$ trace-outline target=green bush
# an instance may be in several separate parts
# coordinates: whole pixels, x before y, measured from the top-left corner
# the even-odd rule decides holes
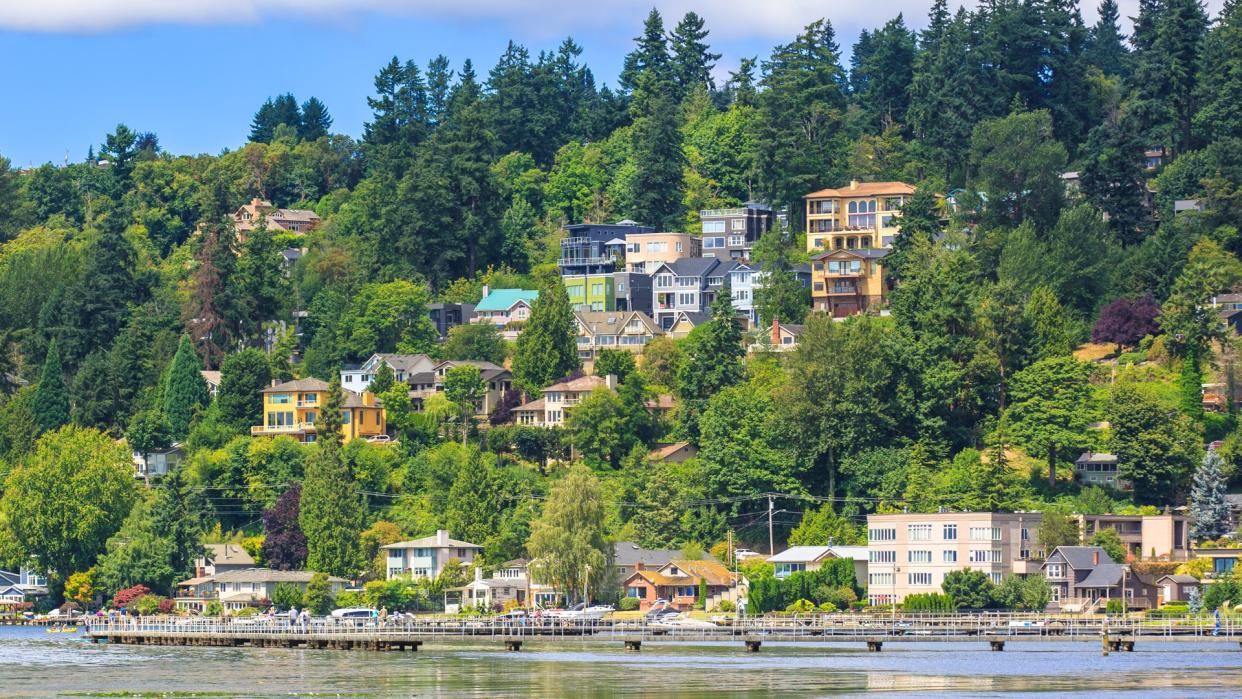
[[[232,614],[232,616],[239,618],[253,617],[261,614],[261,611],[255,607],[246,607],[236,610]]]
[[[297,586],[283,583],[277,585],[272,596],[272,601],[278,608],[286,610],[302,605],[303,593]]]
[[[800,599],[787,606],[785,610],[787,612],[800,613],[812,612],[816,610],[816,605],[809,600],[804,599]]]
[[[143,616],[158,614],[160,610],[160,603],[164,598],[158,595],[152,594],[148,594],[141,597],[132,604],[131,608],[139,614]]]
[[[902,610],[908,612],[950,612],[955,611],[955,606],[952,598],[946,594],[936,593],[919,593],[906,596],[901,605]]]
[[[208,602],[204,610],[203,615],[209,617],[218,617],[222,615],[223,611],[222,605],[217,601],[212,601]]]
[[[1129,352],[1125,352],[1119,355],[1116,360],[1118,364],[1138,364],[1147,361],[1147,356],[1145,352],[1137,351],[1133,351]]]
[[[728,600],[722,600],[717,607],[717,611],[727,613],[736,611],[736,605],[732,601]]]
[[[838,607],[831,602],[822,602],[818,607],[818,611],[828,613],[838,611]]]
[[[618,611],[635,611],[639,609],[641,601],[637,598],[631,597],[622,597],[618,604]]]
[[[1121,614],[1125,612],[1125,607],[1121,599],[1111,599],[1107,602],[1106,609],[1106,614]]]

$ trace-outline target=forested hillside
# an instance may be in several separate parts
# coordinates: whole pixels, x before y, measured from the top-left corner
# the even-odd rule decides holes
[[[167,589],[187,568],[198,539],[241,541],[292,568],[307,564],[306,543],[260,546],[302,522],[313,568],[344,575],[373,566],[378,545],[444,528],[484,546],[487,563],[533,554],[562,500],[596,492],[605,508],[577,525],[651,546],[715,546],[731,532],[766,545],[768,493],[779,493],[778,540],[860,542],[863,514],[903,508],[1108,510],[1185,504],[1206,443],[1222,439],[1223,480],[1242,478],[1242,441],[1234,431],[1233,403],[1205,413],[1202,383],[1234,384],[1235,339],[1211,301],[1242,283],[1242,4],[1229,0],[1215,18],[1196,0],[1143,0],[1127,37],[1114,0],[1103,0],[1093,27],[1068,0],[992,0],[957,10],[938,0],[918,33],[899,16],[862,34],[845,61],[830,19],[809,18],[805,30],[718,81],[709,28],[694,12],[670,24],[653,9],[617,77],[593,75],[572,38],[537,56],[513,43],[490,69],[445,57],[395,57],[375,74],[370,116],[360,140],[334,132],[328,104],[279,92],[256,110],[248,142],[218,155],[171,154],[128,116],[78,163],[17,171],[0,157],[0,360],[6,385],[0,415],[2,560],[35,560],[60,580],[97,565],[100,586],[112,592],[138,582]],[[483,331],[439,342],[425,315],[429,302],[478,302],[483,286],[536,288],[563,301],[556,263],[564,224],[630,219],[662,229],[699,233],[698,211],[756,200],[789,208],[790,234],[770,233],[762,243],[769,258],[805,262],[803,194],[856,181],[899,180],[915,184],[888,267],[889,311],[835,322],[795,303],[782,322],[807,322],[796,352],[746,354],[728,303],[687,339],[651,342],[635,366],[613,357],[623,390],[591,396],[559,431],[473,425],[453,403],[415,413],[396,396],[386,404],[398,444],[302,445],[288,438],[249,436],[262,417],[260,390],[273,378],[336,377],[341,367],[385,351],[496,361],[514,354],[514,377],[532,396],[578,362],[563,331],[546,345],[511,348]],[[256,228],[239,237],[230,215],[254,199],[316,212],[323,221],[305,236]],[[131,457],[118,438],[142,453],[173,442],[185,444],[185,464],[150,494],[133,483]],[[1133,492],[1081,488],[1071,480],[1073,460],[1085,450],[1116,452]],[[678,465],[649,461],[651,448],[678,439],[698,446],[698,456]],[[526,329],[571,328],[566,303],[547,302]],[[545,377],[521,364],[564,340],[571,353]],[[671,419],[653,424],[642,406],[661,392],[677,398]],[[197,370],[224,371],[214,401]],[[556,489],[570,464],[589,487]],[[333,554],[325,540],[349,542]]]

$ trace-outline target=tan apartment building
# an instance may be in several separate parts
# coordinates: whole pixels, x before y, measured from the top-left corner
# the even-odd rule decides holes
[[[941,593],[941,585],[947,573],[968,568],[985,572],[996,584],[1009,574],[1025,575],[1038,572],[1043,555],[1037,544],[1038,513],[912,513],[869,515],[867,585],[869,605],[899,603],[912,593]]]
[[[671,232],[632,232],[625,235],[625,262],[627,271],[645,274],[651,274],[663,263],[673,262],[682,258],[702,256],[702,243],[700,238],[687,233]]]
[[[1114,529],[1131,557],[1136,560],[1188,560],[1190,553],[1190,541],[1189,537],[1190,521],[1187,516],[1170,514],[1152,515],[1107,515],[1076,515],[1080,523],[1084,542],[1089,542],[1098,531],[1107,528]],[[1123,564],[1127,561],[1116,561]]]
[[[882,303],[886,294],[883,277],[883,262],[897,234],[900,210],[916,188],[903,182],[863,182],[851,181],[848,187],[824,189],[806,195],[806,245],[812,261],[812,296],[814,309],[839,317],[855,314]]]

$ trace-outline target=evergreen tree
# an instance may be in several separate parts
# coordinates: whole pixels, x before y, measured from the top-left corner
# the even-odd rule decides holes
[[[256,113],[252,121],[251,127],[250,140],[257,143],[271,143],[279,126],[288,126],[298,133],[302,127],[302,114],[293,95],[287,93],[278,96],[274,99],[268,98]]]
[[[687,13],[670,34],[669,41],[672,50],[671,63],[673,78],[681,95],[688,95],[695,87],[706,86],[710,91],[716,88],[711,72],[722,55],[710,51],[710,46],[706,41],[709,33],[704,26],[704,20],[692,11]]]
[[[341,448],[341,430],[343,395],[338,374],[333,379],[316,425],[317,448],[307,459],[301,493],[298,520],[307,542],[307,566],[312,570],[345,577],[355,577],[367,565],[359,537],[364,525],[365,514],[362,499]]]
[[[1119,21],[1119,10],[1116,0],[1101,0],[1098,9],[1098,18],[1096,24],[1091,29],[1086,52],[1086,60],[1107,75],[1123,75],[1127,61],[1127,52],[1123,42],[1125,38],[1121,31]]]
[[[40,428],[44,431],[53,431],[70,422],[70,410],[69,397],[65,385],[60,353],[54,338],[50,345],[41,369],[34,402],[34,414]]]
[[[152,504],[151,517],[153,529],[169,542],[169,566],[177,576],[193,575],[195,560],[206,554],[202,542],[205,531],[205,518],[207,503],[202,490],[188,483],[181,468],[173,468],[161,481]]]
[[[1196,134],[1202,140],[1210,142],[1226,138],[1242,138],[1242,104],[1235,96],[1242,93],[1242,3],[1237,0],[1227,0],[1216,23],[1206,37],[1203,44],[1201,65],[1198,74],[1197,98],[1200,108],[1194,119]]]
[[[269,384],[272,377],[270,364],[262,351],[254,348],[248,348],[227,356],[221,365],[221,378],[216,399],[220,419],[238,429],[246,429],[249,425],[262,424],[262,392]]]
[[[1143,504],[1168,503],[1183,495],[1192,470],[1199,457],[1199,438],[1188,419],[1179,415],[1171,415],[1166,407],[1127,384],[1119,384],[1114,388],[1107,415],[1111,426],[1111,449],[1118,457],[1120,477],[1133,483],[1135,500]]]
[[[177,350],[164,375],[162,389],[162,412],[168,421],[170,433],[174,441],[182,441],[188,433],[190,424],[198,410],[205,408],[210,401],[209,389],[202,375],[202,365],[194,350],[188,335],[183,335]]]
[[[301,122],[298,134],[300,139],[306,141],[315,141],[322,137],[328,136],[333,120],[328,111],[327,107],[317,98],[313,96],[302,104],[301,111]]]
[[[1194,475],[1190,496],[1190,513],[1192,518],[1191,537],[1200,541],[1219,538],[1230,531],[1230,509],[1226,494],[1226,480],[1221,471],[1222,460],[1215,450],[1209,450]]]
[[[905,120],[909,105],[910,84],[913,78],[916,39],[914,33],[906,28],[901,14],[873,33],[862,35],[851,59],[852,64],[850,82],[854,98],[866,114],[868,128],[876,133]]]
[[[697,443],[699,436],[698,422],[710,399],[721,390],[738,383],[744,378],[742,334],[739,320],[732,304],[731,290],[726,283],[721,288],[713,302],[711,320],[695,330],[687,340],[686,359],[677,371],[676,392],[682,403],[679,413],[684,431],[691,440]]]
[[[72,419],[75,424],[106,430],[114,426],[117,421],[119,405],[117,394],[117,387],[108,353],[100,351],[91,354],[81,363],[72,383]]]
[[[70,366],[97,349],[110,347],[119,329],[125,326],[133,306],[144,302],[147,292],[146,284],[137,277],[137,252],[123,233],[123,226],[119,216],[109,218],[95,243],[86,256],[87,260],[81,283],[72,287],[67,293],[61,319],[64,323],[63,331],[57,335],[61,342],[61,352]]]
[[[532,395],[544,387],[580,368],[581,362],[577,353],[573,315],[565,287],[554,277],[542,289],[532,308],[531,315],[517,341],[512,363],[515,383],[523,390]]]
[[[967,57],[971,32],[963,9],[956,17],[950,17],[945,0],[935,0],[930,15],[928,28],[920,34],[919,51],[915,58],[910,89],[910,105],[905,118],[927,163],[941,165],[942,171],[933,173],[950,182],[961,181],[953,176],[964,167],[969,149],[971,134],[977,115],[972,81],[978,77],[973,74],[964,79],[961,73],[964,66],[971,65]]]
[[[672,79],[671,72],[671,61],[662,17],[654,7],[645,20],[643,34],[635,39],[637,47],[625,57],[619,80],[620,86],[629,93],[639,88],[639,80],[642,75],[649,72],[659,81]]]
[[[394,371],[387,361],[381,361],[372,380],[366,390],[376,395],[387,392],[396,382],[396,376]]]
[[[1089,202],[1109,216],[1109,226],[1123,244],[1130,245],[1139,242],[1145,233],[1149,219],[1145,204],[1146,190],[1142,156],[1145,149],[1137,120],[1129,116],[1113,115],[1090,131],[1083,155],[1085,161],[1081,173],[1081,189]]]
[[[131,420],[126,431],[126,440],[131,449],[141,455],[144,461],[144,473],[149,475],[149,455],[155,451],[169,447],[172,441],[167,420],[159,410],[144,410],[135,414]]]
[[[810,308],[810,290],[800,282],[793,268],[790,250],[786,244],[780,231],[773,229],[763,234],[752,252],[758,271],[759,279],[755,289],[753,302],[761,324],[768,327],[774,319],[786,324],[801,324]]]
[[[677,106],[672,83],[653,70],[640,74],[634,101],[634,121],[632,133],[632,145],[635,170],[633,189],[632,218],[661,230],[676,230],[682,218],[683,198],[682,192],[684,172],[687,162],[683,146]]]

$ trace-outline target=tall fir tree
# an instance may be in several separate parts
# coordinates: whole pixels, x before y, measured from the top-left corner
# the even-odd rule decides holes
[[[1242,93],[1242,3],[1237,0],[1227,0],[1215,25],[1204,39],[1197,97],[1200,108],[1194,119],[1196,134],[1202,141],[1211,142],[1226,138],[1242,138],[1242,101],[1236,97]]]
[[[653,8],[645,20],[643,34],[635,39],[637,47],[625,57],[619,80],[620,87],[629,92],[635,91],[639,86],[639,79],[644,73],[652,72],[660,79],[670,79],[670,58],[663,20],[657,9]]]
[[[1230,531],[1230,507],[1226,495],[1226,480],[1221,471],[1222,459],[1215,450],[1208,450],[1193,477],[1190,499],[1190,513],[1192,518],[1191,537],[1199,541],[1219,538]]]
[[[542,288],[532,307],[531,315],[517,341],[512,366],[515,381],[520,388],[530,394],[535,394],[542,388],[580,368],[581,362],[577,353],[573,314],[564,285],[554,278]]]
[[[68,393],[65,385],[60,352],[54,338],[49,346],[47,355],[41,368],[36,391],[33,411],[37,422],[43,431],[53,431],[69,423],[70,419],[70,406]]]
[[[311,570],[351,578],[356,577],[366,564],[360,540],[365,514],[362,498],[352,477],[341,446],[341,435],[343,395],[339,376],[334,376],[316,426],[317,447],[307,460],[300,498],[299,523],[307,543],[307,565]]]
[[[712,52],[706,40],[709,34],[702,17],[692,11],[687,13],[670,34],[669,42],[672,52],[671,60],[673,77],[680,95],[686,95],[699,86],[704,86],[710,90],[715,90],[715,85],[712,72],[721,55]]]
[[[673,84],[653,69],[639,76],[633,104],[634,121],[632,135],[632,145],[635,170],[633,186],[633,207],[631,214],[634,219],[659,230],[677,230],[682,220],[684,171],[687,165]]]
[[[1124,75],[1128,60],[1126,48],[1124,44],[1125,37],[1121,32],[1119,20],[1120,15],[1117,0],[1101,0],[1098,9],[1098,18],[1096,24],[1091,28],[1085,56],[1088,62],[1107,75]]]
[[[188,434],[190,424],[197,411],[207,406],[210,401],[210,396],[207,384],[202,374],[202,365],[187,334],[183,335],[176,353],[170,363],[163,378],[162,395],[162,412],[167,420],[172,438],[177,441],[183,440]]]
[[[699,419],[711,398],[723,389],[739,383],[746,376],[742,362],[745,352],[742,342],[741,324],[732,302],[731,289],[727,283],[720,288],[713,303],[711,320],[693,332],[687,340],[684,361],[678,369],[676,377],[676,392],[682,403],[679,414],[684,432],[691,441],[697,443],[699,436]]]
[[[175,467],[160,481],[151,510],[152,523],[156,531],[169,541],[170,565],[178,576],[193,574],[195,560],[203,556],[205,551],[202,542],[205,531],[205,522],[207,503],[203,490],[188,483],[181,468]]]
[[[301,105],[301,121],[298,134],[300,139],[306,141],[314,141],[322,137],[327,137],[333,121],[325,104],[313,95]]]

